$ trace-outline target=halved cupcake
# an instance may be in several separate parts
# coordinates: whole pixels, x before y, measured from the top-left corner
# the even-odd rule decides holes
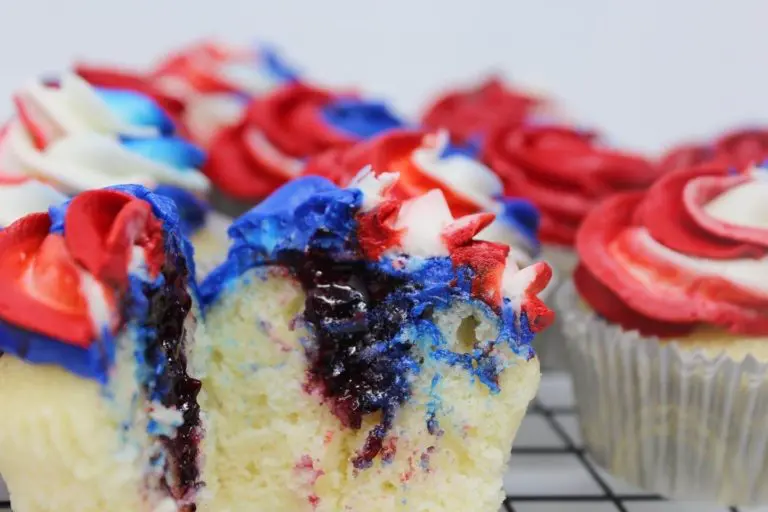
[[[502,482],[514,435],[539,382],[539,365],[529,345],[536,333],[551,321],[551,313],[537,297],[550,278],[550,268],[543,263],[519,269],[506,245],[473,238],[494,220],[490,212],[454,219],[440,190],[402,201],[392,194],[398,174],[366,172],[344,189],[321,177],[302,177],[285,185],[234,223],[230,231],[233,242],[227,262],[212,273],[202,286],[209,334],[221,341],[213,347],[206,379],[207,399],[216,404],[214,440],[218,449],[211,470],[219,490],[213,510],[230,510],[240,502],[268,512],[438,510],[497,511],[503,499]]]
[[[85,192],[45,213],[31,213],[0,231],[0,408],[0,471],[9,488],[14,509],[19,512],[195,511],[203,483],[201,448],[204,422],[196,399],[201,385],[192,368],[198,306],[191,247],[182,235],[172,202],[137,186]]]

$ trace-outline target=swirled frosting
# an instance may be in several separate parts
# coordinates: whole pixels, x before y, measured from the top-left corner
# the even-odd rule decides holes
[[[434,130],[447,129],[455,141],[465,143],[475,139],[482,139],[487,133],[499,125],[510,126],[518,126],[524,124],[530,117],[541,113],[549,104],[547,100],[530,92],[508,86],[501,79],[493,77],[474,87],[449,91],[439,97],[427,108],[422,120],[424,126]]]
[[[752,334],[768,334],[768,202],[768,171],[759,167],[735,174],[720,164],[679,169],[664,176],[647,191],[617,194],[593,210],[585,220],[578,234],[577,249],[582,263],[575,273],[575,283],[581,295],[601,316],[628,329],[637,329],[643,334],[664,336],[685,334],[701,326],[710,326],[735,333]]]
[[[563,126],[533,125],[501,127],[492,131],[483,143],[482,158],[497,174],[503,182],[505,195],[528,198],[541,210],[541,242],[569,246],[573,245],[578,227],[586,215],[603,199],[616,192],[646,188],[661,174],[661,170],[643,157],[601,146],[597,141],[594,134]]]
[[[238,124],[220,131],[211,145],[207,170],[208,177],[226,194],[242,200],[256,200],[265,197],[281,185],[301,174],[306,158],[335,147],[347,147],[361,140],[403,124],[384,104],[346,95],[341,95],[297,82],[285,86],[251,103],[245,116]]]
[[[182,258],[194,273],[190,247],[178,232],[179,219],[171,201],[138,186],[125,186],[109,189],[83,192],[72,200],[52,206],[48,212],[28,214],[0,231],[0,320],[0,351],[11,353],[32,363],[59,365],[83,377],[106,381],[115,351],[114,337],[133,316],[144,309],[125,309],[128,298],[137,291],[132,288],[134,280],[151,283],[157,280],[168,258]]]
[[[205,194],[210,186],[207,179],[198,169],[206,158],[199,148],[174,135],[174,124],[161,107],[142,94],[125,90],[95,88],[74,74],[65,74],[57,81],[36,81],[15,96],[16,116],[5,129],[0,140],[0,169],[6,174],[32,177],[51,184],[66,194],[75,194],[85,190],[127,183],[140,184],[170,195],[189,216],[185,216],[191,229],[198,227],[207,207],[198,197]]]
[[[519,262],[528,264],[538,248],[537,233],[539,216],[535,207],[527,200],[504,197],[502,182],[492,171],[461,148],[451,145],[446,131],[434,133],[421,130],[394,130],[350,147],[331,150],[310,159],[304,169],[303,174],[324,176],[341,186],[348,186],[357,173],[366,165],[399,173],[399,179],[391,191],[394,196],[403,199],[412,199],[435,189],[442,191],[453,215],[458,217],[483,212],[493,212],[497,219],[475,237],[479,239],[501,242],[510,245]]]
[[[768,129],[756,128],[746,128],[725,133],[710,143],[694,143],[682,144],[672,148],[663,155],[659,164],[663,171],[670,171],[699,164],[714,163],[727,166],[734,169],[743,169],[753,164],[761,163],[768,158]]]

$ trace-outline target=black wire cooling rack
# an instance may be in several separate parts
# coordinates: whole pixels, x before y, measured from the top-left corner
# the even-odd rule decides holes
[[[646,493],[608,475],[590,460],[583,447],[578,427],[577,414],[569,378],[565,374],[545,373],[539,394],[523,422],[513,447],[510,467],[504,479],[504,485],[507,496],[500,512],[742,512],[768,512],[768,507],[744,509],[721,507],[708,504],[674,502],[657,495]],[[0,482],[0,512],[10,512],[10,504]]]

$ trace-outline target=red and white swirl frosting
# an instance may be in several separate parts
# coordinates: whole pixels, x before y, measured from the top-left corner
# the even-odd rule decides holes
[[[52,220],[48,213],[35,213],[25,216],[0,232],[0,317],[10,324],[45,335],[73,346],[87,348],[102,335],[104,328],[114,332],[121,326],[120,303],[122,294],[127,290],[129,271],[156,278],[165,258],[162,224],[154,215],[150,204],[125,193],[112,190],[86,191],[74,198],[67,208],[64,219],[65,231],[52,230]]]
[[[460,153],[444,156],[449,143],[449,134],[445,131],[434,132],[401,129],[391,131],[350,147],[331,150],[310,159],[303,171],[303,175],[317,175],[324,176],[340,186],[346,187],[360,170],[369,165],[378,170],[399,173],[399,178],[391,191],[392,195],[400,199],[409,199],[417,197],[436,189],[441,191],[453,215],[459,217],[484,212],[490,212],[499,215],[504,207],[495,199],[503,194],[503,185],[497,176],[487,167],[479,161]],[[515,229],[496,219],[477,235],[477,239],[500,242],[511,246],[514,254],[519,262],[530,262],[531,253],[535,251],[535,247]]]
[[[575,283],[582,297],[603,317],[628,329],[638,329],[642,334],[666,336],[685,334],[703,325],[748,335],[768,334],[768,186],[768,173],[762,168],[751,168],[740,174],[734,174],[721,164],[677,169],[663,177],[647,191],[617,194],[593,210],[583,223],[577,238],[577,248],[581,261],[575,275]]]
[[[509,87],[501,79],[493,77],[474,87],[465,89],[457,89],[444,94],[428,107],[422,118],[423,125],[431,129],[447,129],[456,142],[465,143],[476,137],[481,138],[490,131],[500,125],[509,126],[518,126],[523,124],[532,116],[551,108],[551,104],[543,97],[522,89]]]
[[[759,164],[768,159],[768,129],[762,128],[748,128],[725,133],[711,143],[696,143],[682,144],[672,148],[663,155],[659,165],[665,172],[704,163],[717,163],[737,169],[743,169],[752,164]]]
[[[645,189],[661,174],[660,169],[641,156],[601,146],[597,141],[595,134],[564,126],[546,125],[501,126],[489,133],[483,145],[482,158],[497,174],[504,184],[504,195],[529,198],[542,212],[540,235],[542,242],[570,246],[574,243],[577,229],[586,215],[603,199],[616,192]]]

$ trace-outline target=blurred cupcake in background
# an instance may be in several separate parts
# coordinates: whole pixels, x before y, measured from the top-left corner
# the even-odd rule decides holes
[[[236,47],[213,41],[200,41],[172,53],[147,72],[126,71],[118,68],[81,64],[76,67],[78,73],[96,86],[125,88],[138,91],[151,96],[180,119],[188,135],[196,143],[205,147],[220,128],[237,123],[250,100],[268,93],[297,79],[297,73],[275,50],[266,45],[254,45],[250,47]]]
[[[768,128],[755,127],[736,130],[724,133],[713,141],[708,143],[686,143],[675,146],[666,152],[662,157],[659,164],[664,171],[670,171],[699,164],[716,162],[739,170],[757,162],[762,162],[768,159]]]
[[[492,77],[474,86],[450,90],[441,95],[428,106],[422,117],[422,122],[425,127],[435,130],[440,129],[448,130],[452,140],[458,143],[467,143],[481,140],[490,131],[498,126],[518,126],[524,124],[533,117],[540,116],[553,111],[553,102],[542,94],[537,94],[521,87],[507,84],[499,77]]]
[[[574,369],[574,378],[583,435],[592,457],[613,473],[648,490],[679,498],[716,501],[728,505],[747,505],[768,502],[768,234],[768,169],[752,166],[739,173],[720,163],[672,170],[646,191],[616,194],[591,211],[579,230],[576,245],[581,261],[572,281],[561,288],[557,297],[566,326],[567,346]]]
[[[209,158],[205,171],[216,188],[215,204],[232,215],[242,213],[285,183],[302,174],[307,159],[329,149],[348,147],[360,141],[391,129],[403,126],[403,121],[382,102],[374,101],[356,95],[335,92],[295,81],[252,101],[242,119],[236,124],[220,130],[214,138],[209,148]]]
[[[310,159],[303,170],[303,174],[324,176],[340,186],[348,186],[362,168],[369,166],[382,172],[398,172],[399,179],[391,192],[393,196],[403,200],[415,198],[435,189],[441,190],[454,216],[458,217],[486,212],[496,216],[496,220],[477,235],[476,239],[503,243],[511,247],[511,254],[520,268],[530,265],[538,253],[539,245],[537,236],[539,217],[537,210],[528,200],[504,197],[502,183],[494,173],[463,148],[451,145],[447,131],[430,132],[425,130],[397,129],[348,147],[331,150]]]
[[[196,146],[176,136],[173,120],[151,98],[133,91],[93,87],[75,74],[66,73],[54,79],[33,81],[13,98],[17,113],[3,129],[0,141],[0,169],[7,178],[30,177],[49,184],[68,196],[87,190],[122,184],[137,184],[146,186],[174,200],[178,208],[182,227],[191,238],[196,250],[200,269],[203,273],[226,256],[226,229],[230,220],[211,212],[204,199],[210,188],[209,181],[199,169],[205,161],[205,153]]]

